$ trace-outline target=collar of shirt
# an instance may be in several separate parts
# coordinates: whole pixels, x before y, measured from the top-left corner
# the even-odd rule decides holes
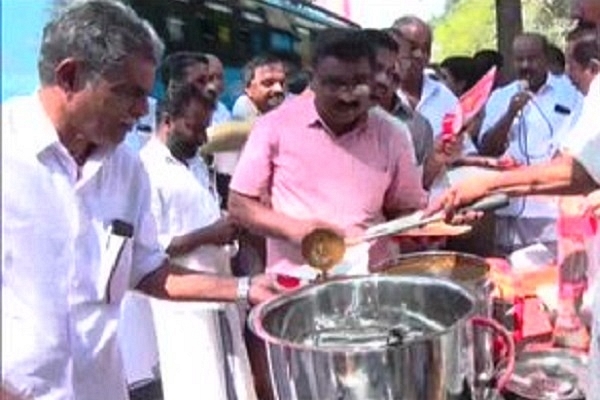
[[[547,77],[545,82],[535,94],[536,95],[542,95],[547,91],[555,91],[559,89],[560,83],[560,78],[548,72]]]
[[[407,102],[406,98],[402,96],[397,92],[395,98],[395,104],[392,110],[391,109],[391,114],[395,115],[404,121],[406,121],[412,118],[414,114],[414,112]]]
[[[435,97],[440,89],[440,82],[436,81],[430,77],[426,74],[424,74],[423,81],[423,86],[422,90],[421,97],[417,106],[417,110],[420,107],[431,98]]]
[[[34,137],[30,139],[30,148],[34,154],[39,155],[47,149],[61,143],[60,142],[58,134],[52,122],[44,109],[38,93],[33,96],[30,118],[28,118],[23,122],[28,125],[27,128]]]
[[[78,166],[66,147],[61,142],[55,127],[44,109],[38,93],[33,96],[31,111],[32,115],[24,121],[33,136],[30,140],[29,147],[35,156],[41,159],[47,156],[59,157],[61,159],[60,163],[65,170],[77,184],[78,187],[81,186],[98,172],[102,164],[115,147],[99,147],[93,150],[82,166]]]
[[[147,146],[150,151],[151,150],[154,155],[157,159],[164,159],[167,163],[179,165],[185,168],[189,168],[186,164],[188,160],[184,163],[173,156],[171,152],[167,146],[155,135],[148,141]]]
[[[350,133],[356,132],[358,134],[366,131],[370,110],[367,113],[364,117],[360,119],[356,125],[350,130],[341,135],[335,135],[323,120],[316,109],[314,93],[308,94],[298,97],[298,101],[304,101],[306,111],[305,116],[308,127],[315,128],[321,128],[329,135],[334,138],[338,138],[343,137]]]

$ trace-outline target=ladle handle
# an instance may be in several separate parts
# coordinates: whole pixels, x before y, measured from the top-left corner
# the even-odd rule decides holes
[[[463,213],[473,211],[493,211],[505,207],[509,204],[509,198],[507,194],[501,193],[496,193],[485,197],[468,206],[459,209],[457,213]]]

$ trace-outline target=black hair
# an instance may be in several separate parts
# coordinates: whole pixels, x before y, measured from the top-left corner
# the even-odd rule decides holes
[[[393,38],[387,30],[368,29],[364,29],[363,32],[366,36],[369,42],[373,46],[376,51],[379,49],[385,49],[395,53],[399,52],[399,47],[397,42]]]
[[[280,56],[270,53],[259,55],[254,57],[248,62],[244,65],[242,73],[243,75],[243,80],[245,87],[248,87],[254,78],[254,75],[257,68],[268,65],[277,64],[284,64],[284,62]]]
[[[447,69],[455,80],[465,82],[465,89],[469,89],[478,79],[478,70],[473,58],[466,56],[454,56],[445,58],[440,64],[440,68]]]
[[[549,43],[547,51],[548,63],[555,65],[564,72],[566,62],[564,53],[559,47],[552,43]]]
[[[349,28],[330,28],[319,32],[312,53],[312,65],[315,69],[323,59],[329,57],[333,57],[346,62],[355,62],[365,58],[368,60],[371,66],[375,66],[376,61],[374,48],[369,42],[368,36],[363,31]]]
[[[494,66],[498,69],[502,68],[504,64],[504,59],[501,53],[495,50],[489,49],[483,49],[476,52],[473,56],[474,67],[476,72],[475,78],[475,82],[479,80],[482,77]]]
[[[208,65],[208,60],[206,56],[197,52],[180,51],[180,52],[173,53],[166,57],[162,64],[161,63],[160,71],[163,82],[167,87],[171,84],[180,84],[186,80],[187,68],[198,63],[204,64]]]
[[[497,68],[501,68],[504,63],[504,59],[501,53],[495,50],[489,49],[483,49],[476,52],[473,56],[473,60],[477,63],[484,67],[485,67],[486,71],[490,69],[492,66],[496,66]]]
[[[595,27],[590,26],[581,24],[583,25],[578,26],[567,34],[567,42],[572,43],[572,58],[579,64],[585,66],[595,59],[600,61],[600,42],[598,39],[598,34]]]
[[[198,89],[194,84],[182,84],[180,85],[175,85],[170,87],[162,101],[157,108],[161,119],[167,116],[174,118],[178,118],[184,115],[187,108],[194,101],[198,101],[203,105],[210,109],[214,109],[215,105],[215,101],[203,91]]]
[[[550,51],[550,43],[545,35],[535,32],[525,32],[516,36],[515,41],[522,38],[528,39],[532,39],[539,42],[542,47],[542,50],[547,59],[548,59]]]

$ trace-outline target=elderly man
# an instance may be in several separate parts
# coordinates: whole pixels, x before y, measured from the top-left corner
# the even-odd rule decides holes
[[[231,214],[249,228],[267,236],[267,270],[290,272],[304,263],[300,249],[301,239],[316,227],[333,226],[348,235],[362,232],[367,226],[422,207],[425,199],[410,137],[403,124],[378,107],[371,108],[370,90],[375,74],[375,53],[363,31],[325,30],[318,38],[313,55],[313,92],[295,97],[258,120],[247,142],[232,180],[229,204]],[[372,246],[371,265],[391,255],[384,242]],[[260,202],[259,196],[265,191],[271,194],[271,204],[266,205]]]
[[[430,62],[433,37],[431,29],[424,21],[415,16],[405,16],[396,20],[392,27],[392,31],[401,49],[398,60],[399,64],[404,66],[399,85],[399,94],[406,104],[426,117],[433,130],[434,138],[439,137],[442,132],[442,122],[446,114],[454,111],[458,103],[458,98],[442,83],[435,80],[425,73],[425,69]],[[466,137],[463,144],[463,154],[476,154],[477,150],[469,137]],[[402,49],[408,45],[408,52]]]
[[[5,142],[2,149],[3,197],[2,302],[2,390],[9,390],[24,398],[51,399],[127,399],[127,393],[115,335],[122,296],[129,287],[163,298],[227,301],[247,300],[255,303],[274,296],[272,281],[264,276],[241,280],[185,270],[169,263],[157,240],[156,227],[150,211],[150,192],[148,178],[137,158],[120,143],[137,118],[147,113],[147,96],[151,90],[162,46],[150,26],[119,1],[92,0],[76,3],[53,18],[45,27],[39,58],[40,90],[32,96],[12,100],[3,105],[2,131]]]

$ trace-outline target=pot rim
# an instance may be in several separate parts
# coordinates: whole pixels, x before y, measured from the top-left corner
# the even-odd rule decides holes
[[[490,277],[492,272],[492,267],[488,261],[484,258],[473,254],[452,251],[438,250],[428,250],[430,251],[417,252],[405,254],[401,254],[378,263],[374,268],[376,274],[403,276],[408,276],[414,274],[426,276],[435,276],[445,279],[449,279],[462,285],[478,285],[485,284],[490,281]],[[429,271],[425,267],[420,273],[416,273],[418,269],[410,267],[407,273],[400,273],[391,270],[401,267],[397,264],[407,261],[412,261],[421,258],[425,260],[439,258],[445,258],[448,257],[455,257],[470,261],[477,264],[481,267],[481,272],[480,276],[476,276],[468,279],[454,279]]]
[[[476,313],[476,300],[472,293],[462,285],[445,278],[434,277],[421,275],[405,275],[399,276],[379,274],[361,275],[333,277],[324,282],[305,286],[290,293],[281,295],[255,306],[250,312],[248,318],[248,328],[268,345],[275,345],[291,350],[299,350],[305,352],[342,353],[346,354],[350,352],[355,354],[378,353],[385,351],[403,349],[415,344],[431,340],[443,336],[456,327],[469,321]],[[307,293],[316,291],[320,286],[332,283],[356,280],[367,280],[378,281],[391,279],[396,281],[425,282],[435,282],[451,288],[459,292],[471,302],[470,310],[444,330],[414,339],[405,344],[373,348],[358,346],[332,346],[322,347],[307,345],[280,338],[269,333],[265,328],[263,322],[264,316],[270,311],[284,304],[292,298],[301,297]]]

